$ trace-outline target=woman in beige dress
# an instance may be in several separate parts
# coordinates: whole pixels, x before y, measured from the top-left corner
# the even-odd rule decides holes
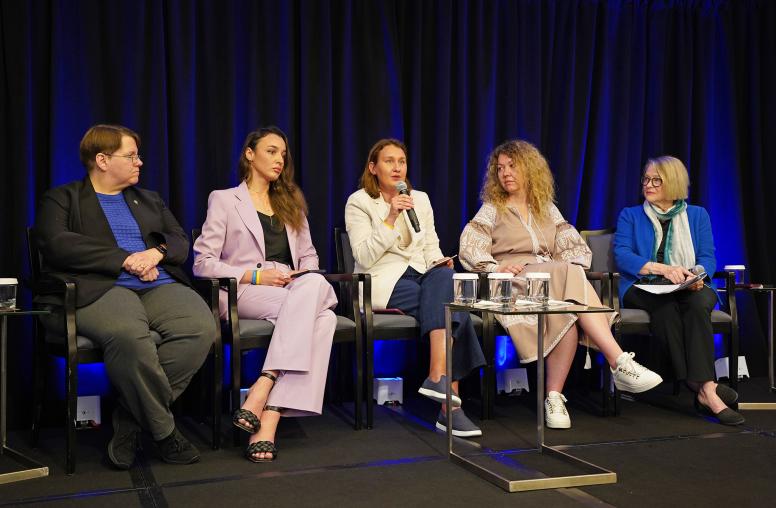
[[[515,140],[506,142],[494,149],[490,156],[481,194],[483,205],[463,231],[460,242],[460,260],[466,269],[479,272],[505,272],[514,274],[519,294],[525,286],[525,275],[530,272],[545,272],[550,274],[550,298],[599,307],[600,301],[594,289],[587,280],[584,270],[590,266],[591,252],[574,227],[565,220],[555,205],[554,181],[547,162],[535,146],[525,141]],[[548,314],[546,321],[544,350],[547,366],[545,412],[547,426],[551,428],[569,428],[571,424],[562,392],[580,337],[587,338],[602,352],[610,366],[616,388],[636,394],[648,390],[662,382],[662,377],[635,362],[633,353],[623,352],[612,335],[610,326],[616,315],[596,313],[573,314]],[[522,364],[537,360],[537,317],[533,315],[516,316],[497,316],[498,321],[509,332]]]

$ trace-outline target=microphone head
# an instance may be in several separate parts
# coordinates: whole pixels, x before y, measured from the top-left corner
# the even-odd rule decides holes
[[[396,189],[399,193],[403,193],[408,191],[408,187],[404,181],[400,181],[395,184]]]

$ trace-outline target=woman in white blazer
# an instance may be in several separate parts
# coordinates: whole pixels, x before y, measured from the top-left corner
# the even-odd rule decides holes
[[[355,272],[371,274],[372,280],[372,303],[374,308],[397,308],[419,320],[422,336],[430,342],[430,361],[429,374],[418,392],[442,404],[445,400],[445,342],[444,303],[453,300],[452,280],[453,262],[449,260],[433,270],[428,269],[444,260],[434,226],[433,211],[428,197],[425,193],[412,189],[407,178],[407,151],[403,142],[393,139],[382,139],[375,144],[370,151],[360,182],[360,189],[349,197],[346,205],[345,220],[355,262]],[[458,380],[485,363],[484,357],[468,314],[456,312],[453,316],[453,398],[452,427],[454,436],[472,437],[481,435],[481,430],[469,420],[460,408],[461,400],[458,394]],[[436,427],[442,430],[448,429],[444,405],[437,418]],[[413,228],[407,210],[413,210],[417,216],[418,230]],[[406,186],[407,194],[398,193],[397,184]]]

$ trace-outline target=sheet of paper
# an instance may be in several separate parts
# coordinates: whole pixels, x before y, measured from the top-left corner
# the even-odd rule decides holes
[[[706,277],[705,271],[687,280],[681,284],[657,285],[634,284],[634,286],[638,288],[653,294],[667,294],[684,289]]]
[[[677,290],[680,286],[679,284],[663,285],[652,285],[634,284],[635,287],[653,294],[666,294],[671,293]]]

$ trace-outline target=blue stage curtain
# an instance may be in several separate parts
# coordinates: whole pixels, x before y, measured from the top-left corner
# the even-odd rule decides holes
[[[161,192],[186,230],[202,225],[209,191],[237,184],[235,166],[245,134],[258,125],[276,124],[288,133],[301,184],[309,202],[313,237],[324,267],[334,267],[332,227],[342,225],[345,198],[355,190],[369,147],[380,137],[401,137],[409,147],[409,176],[414,186],[430,193],[444,253],[456,253],[460,231],[479,206],[478,195],[487,153],[503,140],[518,137],[533,141],[547,157],[556,177],[560,211],[581,229],[612,227],[621,208],[640,203],[639,177],[646,158],[670,153],[685,161],[692,179],[690,202],[705,206],[711,214],[719,264],[747,263],[752,279],[773,283],[776,278],[776,239],[766,206],[776,178],[776,3],[768,0],[673,0],[335,1],[41,0],[0,2],[0,199],[0,276],[24,273],[24,227],[34,222],[36,203],[44,189],[84,176],[78,157],[78,142],[90,124],[120,122],[140,132],[144,164],[140,185]]]

